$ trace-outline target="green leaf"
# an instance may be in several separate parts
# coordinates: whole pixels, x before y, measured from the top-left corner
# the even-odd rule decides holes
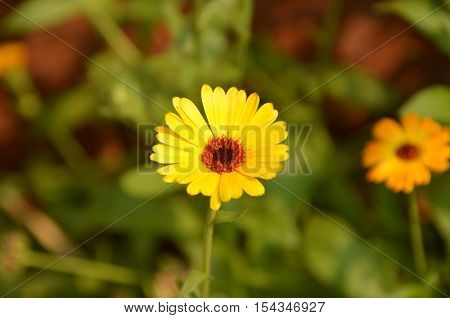
[[[425,190],[427,194],[427,199],[429,200],[431,207],[431,217],[436,228],[438,232],[445,241],[447,249],[450,253],[450,197],[448,194],[448,190],[450,187],[450,174],[447,174],[439,176],[435,176],[429,186]]]
[[[119,179],[119,183],[123,191],[129,195],[136,198],[148,198],[157,194],[164,192],[165,194],[170,193],[180,188],[175,185],[171,185],[164,183],[161,176],[155,172],[147,173],[139,172],[137,167],[124,172]]]
[[[93,114],[95,103],[95,99],[92,98],[92,91],[85,87],[81,86],[73,89],[64,94],[56,99],[53,106],[49,111],[45,123],[48,129],[56,133],[60,131],[66,131],[76,127],[85,122],[86,119]]]
[[[218,211],[214,221],[217,225],[217,223],[222,223],[233,222],[238,220],[244,216],[248,211],[248,207],[247,209],[240,211]]]
[[[424,295],[429,292],[425,287],[414,290],[414,295],[408,294],[411,290],[401,290],[397,271],[401,270],[392,262],[356,237],[357,233],[350,226],[341,219],[331,215],[332,220],[321,217],[314,217],[309,223],[304,234],[304,243],[303,250],[305,258],[305,263],[309,271],[320,281],[327,286],[337,288],[350,297],[387,297],[391,296],[402,297]],[[350,231],[356,235],[352,235]]]
[[[408,113],[417,113],[422,116],[431,118],[444,124],[450,124],[450,90],[449,86],[437,85],[422,90],[417,93],[406,102],[399,112],[402,116]]]
[[[186,298],[190,296],[193,292],[195,292],[200,285],[208,279],[209,279],[208,275],[202,272],[196,271],[191,271],[184,282],[182,287],[179,293],[178,297],[182,298]]]
[[[82,9],[82,1],[76,0],[66,0],[62,1],[58,0],[32,0],[24,2],[16,8],[17,12],[13,10],[10,13],[3,21],[1,25],[1,30],[8,34],[22,34],[37,29],[39,26],[45,28],[53,26],[62,22],[75,15],[80,13]]]
[[[378,10],[383,13],[393,13],[403,18],[412,24],[421,32],[428,37],[443,51],[448,55],[450,55],[450,15],[448,10],[445,5],[441,2],[433,0],[398,0],[381,3],[377,5]]]
[[[323,78],[323,82],[329,81],[325,88],[331,96],[348,104],[354,107],[364,109],[374,113],[380,113],[389,111],[393,109],[399,99],[397,92],[389,85],[364,72],[353,69],[348,70],[332,69],[325,71]]]

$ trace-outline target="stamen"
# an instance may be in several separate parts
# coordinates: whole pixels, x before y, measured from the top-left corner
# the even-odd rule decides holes
[[[231,172],[243,164],[245,160],[245,153],[242,144],[236,140],[226,136],[216,137],[211,139],[205,147],[201,155],[201,159],[204,165],[212,171],[219,173]]]
[[[408,143],[401,146],[396,150],[396,154],[400,159],[408,161],[417,158],[420,152],[419,148],[417,146]]]

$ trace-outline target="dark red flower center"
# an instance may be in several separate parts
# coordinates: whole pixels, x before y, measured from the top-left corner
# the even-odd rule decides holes
[[[396,155],[401,159],[408,161],[408,160],[412,160],[418,157],[419,153],[420,152],[418,147],[412,144],[407,143],[399,147],[396,151]]]
[[[236,140],[226,136],[215,137],[210,140],[204,149],[201,155],[201,160],[206,167],[217,173],[231,172],[243,164],[245,159],[245,153],[242,144]]]

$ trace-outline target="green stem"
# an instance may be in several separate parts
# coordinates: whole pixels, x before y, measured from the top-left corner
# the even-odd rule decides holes
[[[215,212],[210,209],[207,214],[205,225],[204,233],[203,246],[203,251],[202,270],[208,277],[201,287],[201,295],[204,299],[209,297],[210,283],[210,274],[211,262],[212,248],[214,229],[214,220],[216,212]]]
[[[18,112],[24,117],[28,119],[33,119],[41,112],[43,107],[41,99],[35,88],[34,84],[29,74],[26,70],[21,69],[13,72],[9,72],[5,77],[5,81],[17,99]]]
[[[44,269],[48,269],[57,272],[85,277],[107,281],[122,284],[139,286],[141,279],[141,275],[137,272],[129,268],[102,262],[89,260],[71,256],[66,256],[62,258],[58,255],[53,255],[35,251],[27,250],[21,254],[19,259],[22,264],[29,267]]]
[[[141,54],[132,42],[126,36],[111,15],[102,8],[99,4],[92,1],[84,1],[84,7],[85,11],[90,21],[110,46],[119,56],[123,61],[132,65],[141,59]]]
[[[421,227],[417,194],[418,193],[414,192],[409,195],[409,206],[410,228],[411,240],[413,251],[416,269],[420,274],[424,274],[426,271],[426,260]]]
[[[328,66],[331,62],[334,43],[339,24],[344,3],[343,4],[344,0],[332,0],[324,18],[323,26],[319,33],[318,41],[317,45],[318,49],[317,58],[317,62]]]

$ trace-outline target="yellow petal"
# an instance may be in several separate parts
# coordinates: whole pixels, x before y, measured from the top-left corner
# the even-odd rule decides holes
[[[378,140],[374,140],[374,141],[369,142],[366,146],[363,151],[363,157],[362,162],[364,167],[369,167],[376,164],[380,162],[388,157],[386,144]]]
[[[175,133],[169,128],[164,126],[159,126],[154,129],[159,133],[156,136],[157,140],[162,143],[173,147],[182,149],[186,151],[194,152],[200,150],[198,146],[194,144]]]
[[[402,138],[404,135],[403,131],[399,124],[394,120],[389,118],[384,118],[380,120],[373,126],[372,134],[373,132],[374,137],[384,140],[390,140]]]
[[[229,114],[230,109],[229,109],[227,100],[226,95],[224,91],[221,87],[215,87],[213,94],[214,112],[217,125],[215,129],[218,129],[217,135],[227,135]]]
[[[390,177],[396,169],[400,166],[398,160],[394,159],[390,159],[382,162],[374,167],[368,171],[367,177],[369,181],[376,182],[380,182],[384,181]]]
[[[245,124],[249,122],[254,115],[258,107],[260,99],[258,95],[256,93],[252,93],[248,98],[244,105],[240,115],[240,123]]]
[[[254,149],[249,149],[247,153],[247,159],[251,159],[261,157],[274,157],[276,158],[280,156],[280,157],[284,157],[287,152],[289,149],[288,145],[282,144],[272,144],[267,147],[268,148],[261,147]]]
[[[243,190],[242,192],[242,188],[238,182],[237,178],[238,173],[236,172],[232,172],[230,173],[224,173],[220,175],[220,193],[219,191],[220,197],[222,202],[227,202],[231,200],[232,198],[236,199],[242,196]]]
[[[251,119],[249,123],[249,125],[255,125],[261,127],[266,127],[273,123],[276,119],[278,115],[278,111],[274,110],[273,105],[272,103],[267,103],[263,105],[262,105]]]
[[[180,178],[177,178],[176,182],[182,184],[188,184],[196,180],[201,177],[202,177],[203,173],[200,170],[196,169],[198,170],[194,170],[190,173],[188,173],[184,175]]]
[[[255,151],[258,149],[268,149],[268,151],[281,142],[286,139],[288,134],[285,129],[286,123],[281,121],[264,128],[262,127],[253,125],[243,128],[241,138],[242,141],[245,146],[245,148],[251,151]]]
[[[228,110],[227,109],[226,127],[227,131],[226,135],[231,136],[230,131],[230,126],[233,115],[237,108],[236,106],[237,102],[237,97],[238,91],[236,87],[231,87],[226,93],[227,106]]]
[[[195,139],[195,135],[193,130],[192,127],[185,123],[179,116],[174,113],[170,113],[166,114],[165,119],[166,123],[171,130],[176,134],[182,137],[187,140],[196,145],[199,145],[199,142]]]
[[[410,140],[417,140],[417,139],[420,135],[421,120],[419,116],[416,114],[409,114],[404,117],[401,120],[405,134],[406,137]]]
[[[243,110],[246,102],[246,95],[245,91],[241,90],[232,95],[227,93],[228,102],[230,103],[230,118],[229,122],[228,135],[235,138],[238,138],[240,134],[242,124],[241,119],[241,110]]]
[[[265,139],[270,140],[271,143],[279,143],[283,141],[288,137],[288,133],[286,130],[286,126],[287,126],[286,122],[282,121],[278,121],[269,126],[268,128],[264,130],[263,137]]]
[[[175,166],[177,165],[170,165],[157,170],[157,172],[161,174],[165,174],[163,181],[169,183],[178,182],[176,183],[185,184],[191,182],[191,181],[197,174],[197,170],[186,171],[184,170],[180,170]],[[161,169],[165,168],[168,170],[163,170]],[[166,168],[166,167],[170,167],[171,168]]]
[[[421,158],[421,159],[426,166],[434,172],[442,173],[448,170],[449,168],[450,146],[444,146],[446,147],[431,149],[426,149]]]
[[[203,182],[209,177],[208,174],[198,174],[195,179],[194,177],[192,181],[188,186],[187,189],[187,193],[190,195],[196,195],[200,193]]]
[[[199,160],[198,157],[200,155],[193,152],[189,152],[181,149],[172,147],[164,144],[156,144],[152,149],[155,153],[151,155],[150,159],[162,163],[182,163],[180,162],[187,163],[192,163],[192,165]]]
[[[232,189],[233,185],[228,173],[223,173],[225,174],[221,174],[220,179],[219,191],[220,197],[222,202],[226,202],[230,201],[232,193]]]
[[[429,183],[431,179],[431,174],[430,172],[423,163],[419,162],[416,165],[416,166],[415,170],[413,174],[414,178],[414,182],[419,185],[425,185]]]
[[[183,121],[192,128],[194,135],[194,140],[198,140],[197,144],[203,145],[207,143],[212,136],[211,130],[198,109],[189,99],[183,98],[173,97],[173,104],[180,116]]]
[[[239,173],[237,172],[233,172],[228,174],[228,178],[230,179],[230,183],[232,184],[231,198],[236,199],[240,198],[241,197],[243,193],[243,189],[242,188],[239,184],[237,179]]]
[[[248,176],[260,178],[268,180],[274,178],[283,168],[283,164],[279,162],[261,162],[263,163],[257,162],[259,163],[250,163],[252,164],[245,163],[240,167],[236,170],[241,173]]]
[[[221,203],[221,201],[219,193],[219,185],[218,183],[212,194],[210,200],[210,207],[213,211],[217,211],[220,209],[222,201]]]
[[[280,162],[285,161],[289,158],[289,154],[287,151],[288,147],[287,146],[283,144],[278,144],[280,145],[274,145],[271,150],[272,151],[265,151],[261,153],[259,152],[254,153],[252,152],[248,153],[246,159],[247,164],[261,163],[266,162]]]
[[[220,179],[220,175],[216,173],[209,173],[208,176],[208,178],[204,180],[202,186],[200,190],[203,195],[208,196],[212,196],[213,193],[218,186]]]
[[[236,175],[236,180],[238,183],[246,193],[252,196],[260,196],[264,194],[265,192],[264,186],[262,185],[260,181],[253,177],[249,177],[238,173]]]
[[[173,174],[180,173],[182,169],[180,169],[179,164],[169,164],[171,165],[166,165],[162,167],[157,169],[156,172],[162,175],[168,175]]]
[[[216,129],[217,124],[213,98],[213,92],[212,88],[208,85],[203,85],[201,91],[201,96],[202,102],[208,122],[211,128],[213,133],[216,134],[217,128]]]

